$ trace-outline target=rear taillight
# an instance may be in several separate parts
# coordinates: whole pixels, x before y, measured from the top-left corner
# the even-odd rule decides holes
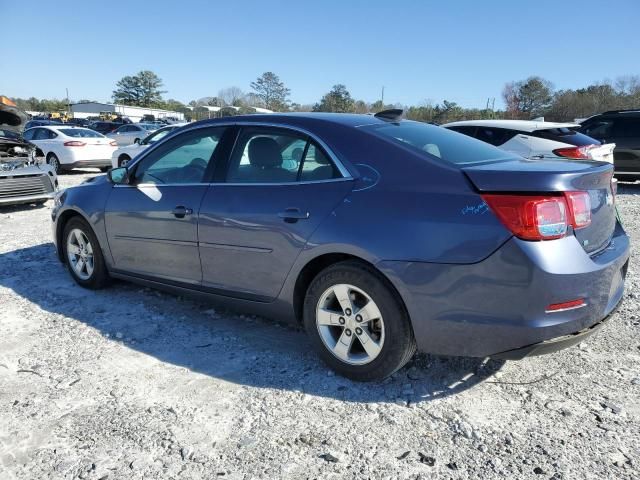
[[[117,146],[117,142],[115,141],[110,141],[109,144],[111,146]]]
[[[581,228],[590,224],[591,218],[591,212],[589,196],[587,192],[565,192],[564,194],[548,195],[482,194],[484,200],[504,225],[517,237],[526,240],[548,240],[561,238],[565,236],[570,225],[576,228]]]
[[[558,156],[571,159],[591,159],[590,150],[599,146],[594,144],[595,145],[588,145],[584,146],[574,147],[561,148],[553,150],[553,153]]]
[[[69,147],[82,147],[86,145],[86,143],[81,141],[66,141],[68,142],[64,142],[64,146]]]
[[[565,194],[573,222],[573,227],[577,229],[588,226],[591,222],[591,206],[589,193],[587,192],[576,191],[578,192],[566,192]]]

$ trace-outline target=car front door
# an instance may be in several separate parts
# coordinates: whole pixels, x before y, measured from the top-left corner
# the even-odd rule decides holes
[[[128,185],[114,185],[108,199],[105,210],[105,222],[108,240],[114,263],[115,270],[125,273],[183,283],[200,284],[202,275],[198,247],[198,210],[208,186],[209,178],[219,159],[225,127],[206,127],[185,132],[169,140],[144,156],[130,168]]]
[[[618,118],[614,119],[610,143],[615,143],[614,160],[616,169],[619,173],[630,172],[636,174],[640,173],[640,118]]]
[[[350,191],[353,183],[344,169],[339,167],[319,144],[305,135],[288,129],[261,127],[245,127],[239,134],[224,177],[210,186],[202,202],[199,220],[199,238],[200,254],[203,270],[203,286],[228,295],[260,301],[269,301],[277,296],[294,262],[309,237]]]

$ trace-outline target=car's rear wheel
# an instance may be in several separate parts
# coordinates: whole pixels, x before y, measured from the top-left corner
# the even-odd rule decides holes
[[[132,159],[127,155],[121,155],[118,160],[118,166],[121,167],[126,167],[130,161]]]
[[[70,220],[65,226],[63,234],[63,253],[70,272],[75,281],[83,287],[91,289],[99,289],[106,285],[109,278],[104,261],[99,243],[92,229],[83,219],[76,217]]]
[[[61,169],[59,160],[57,156],[53,153],[49,153],[47,156],[47,163],[49,164],[56,174],[60,173]]]
[[[415,352],[416,344],[408,316],[404,307],[396,292],[380,274],[365,264],[353,261],[338,263],[320,272],[309,286],[304,304],[304,322],[306,330],[320,356],[330,367],[343,376],[360,381],[378,380],[387,377],[405,365]]]

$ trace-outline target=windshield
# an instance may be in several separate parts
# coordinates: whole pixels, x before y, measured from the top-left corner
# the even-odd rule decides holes
[[[490,145],[462,134],[440,127],[424,123],[409,121],[403,121],[398,123],[389,123],[368,125],[361,128],[382,138],[390,140],[395,143],[401,144],[419,152],[458,165],[472,164],[481,162],[511,159],[512,155]]]
[[[57,129],[62,133],[67,136],[71,137],[84,138],[103,138],[103,135],[95,131],[90,130],[86,129],[72,128],[67,129]]]
[[[16,132],[9,130],[0,129],[0,137],[8,138],[13,139],[20,139],[20,135]]]
[[[147,137],[143,142],[143,144],[152,144],[158,141],[166,136],[174,130],[174,128],[168,128],[156,132],[153,134]]]

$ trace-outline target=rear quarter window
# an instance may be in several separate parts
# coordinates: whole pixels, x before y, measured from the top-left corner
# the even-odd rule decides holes
[[[452,131],[445,128],[418,122],[404,121],[397,123],[391,123],[368,125],[360,128],[379,137],[402,146],[407,147],[432,159],[438,159],[454,165],[466,165],[492,161],[512,159],[513,155],[486,143],[475,139],[463,134]]]
[[[551,140],[576,146],[594,145],[600,145],[599,141],[573,129],[561,127],[563,128],[556,128],[539,130],[529,133],[530,136],[540,138]]]

